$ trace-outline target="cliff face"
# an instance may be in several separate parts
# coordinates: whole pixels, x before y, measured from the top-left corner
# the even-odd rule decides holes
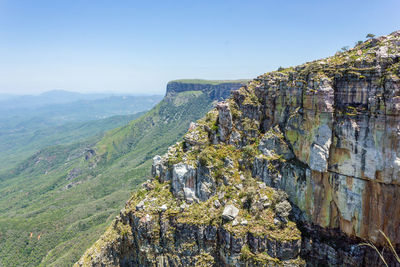
[[[191,126],[183,141],[170,148],[164,157],[155,156],[152,171],[153,178],[144,185],[144,189],[135,194],[107,232],[78,262],[77,266],[156,266],[286,266],[319,265],[343,266],[378,265],[380,260],[368,248],[357,246],[363,239],[378,245],[385,245],[379,230],[385,232],[398,250],[400,245],[400,167],[400,77],[400,31],[387,36],[369,40],[348,51],[326,59],[262,75],[233,93],[232,98],[219,104],[201,120]]]
[[[167,84],[167,91],[166,95],[169,96],[174,95],[181,92],[192,91],[201,91],[209,95],[213,99],[217,99],[221,100],[225,99],[229,97],[232,90],[236,90],[247,83],[249,81],[245,80],[229,81],[230,80],[224,81],[218,81],[196,80],[175,80],[177,81],[172,81]]]

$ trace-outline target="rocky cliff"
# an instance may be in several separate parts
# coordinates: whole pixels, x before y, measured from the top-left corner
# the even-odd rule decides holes
[[[305,266],[374,266],[380,264],[378,257],[368,248],[357,245],[364,240],[383,246],[385,242],[379,230],[387,234],[396,248],[400,249],[400,148],[400,31],[383,37],[371,39],[345,52],[339,53],[332,57],[261,75],[247,85],[234,92],[228,101],[220,103],[201,120],[192,124],[183,141],[170,148],[166,156],[155,156],[152,171],[152,178],[130,199],[113,224],[99,241],[83,255],[77,266]]]
[[[248,82],[250,80],[202,80],[196,79],[192,80],[188,79],[181,80],[177,80],[168,82],[166,95],[168,96],[175,95],[181,92],[194,91],[201,91],[207,94],[210,98],[215,99],[223,100],[229,97],[232,90],[236,90]]]

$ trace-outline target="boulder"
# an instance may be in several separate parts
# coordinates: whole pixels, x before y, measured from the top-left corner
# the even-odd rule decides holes
[[[275,205],[275,210],[276,214],[283,223],[284,221],[284,223],[288,221],[288,217],[292,208],[290,204],[287,200],[283,200],[285,201],[279,202],[279,203]]]
[[[229,136],[232,131],[232,117],[228,102],[219,102],[216,107],[219,113],[218,114],[218,131],[220,135],[219,139],[223,142],[227,141],[229,138]]]
[[[160,207],[160,211],[163,212],[165,212],[167,210],[167,206],[168,205],[164,204]]]
[[[165,176],[165,169],[163,159],[161,156],[157,155],[153,157],[153,162],[151,170],[152,177],[160,179],[160,181],[162,181],[162,177]]]
[[[186,201],[186,202],[190,204],[191,203],[197,199],[194,192],[191,188],[185,187],[184,189],[183,187],[184,197]]]
[[[225,220],[229,220],[230,221],[235,219],[239,213],[239,209],[237,208],[233,205],[227,205],[224,209],[224,210],[222,214],[222,218]]]
[[[144,200],[140,201],[136,206],[136,210],[139,211],[144,209]]]

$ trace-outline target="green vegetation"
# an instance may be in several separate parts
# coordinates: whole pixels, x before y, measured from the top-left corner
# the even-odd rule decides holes
[[[242,260],[246,260],[249,265],[247,266],[301,266],[305,265],[305,264],[304,260],[299,257],[296,259],[291,260],[283,262],[276,258],[271,257],[265,252],[256,254],[252,253],[247,245],[246,245],[242,247],[240,256]]]
[[[171,98],[167,98],[142,117],[134,121],[125,127],[110,131],[96,146],[96,150],[103,156],[105,160],[110,162],[119,157],[127,154],[134,149],[136,151],[140,150],[142,153],[146,153],[145,160],[151,159],[154,155],[163,153],[168,146],[176,142],[187,131],[190,122],[198,120],[202,116],[211,108],[211,101],[208,96],[200,92],[195,93],[183,92]],[[163,150],[158,148],[163,146]]]
[[[137,191],[127,203],[124,213],[129,214],[140,220],[148,219],[146,230],[151,234],[148,238],[152,246],[157,246],[161,243],[160,226],[160,221],[171,222],[166,224],[165,234],[162,235],[163,244],[180,252],[185,251],[196,254],[193,250],[197,245],[191,241],[179,242],[178,225],[199,226],[215,226],[224,229],[236,237],[245,240],[248,235],[281,243],[299,242],[301,234],[295,223],[286,219],[285,223],[280,222],[277,217],[282,215],[282,206],[288,196],[281,191],[266,186],[252,177],[249,168],[241,168],[242,163],[253,162],[256,156],[261,156],[257,141],[241,148],[225,144],[213,144],[211,141],[216,132],[212,130],[212,125],[218,125],[216,109],[213,109],[190,130],[184,137],[184,141],[177,143],[168,149],[165,168],[173,168],[175,164],[180,162],[199,168],[207,168],[215,183],[215,193],[205,201],[195,201],[189,205],[183,200],[172,194],[171,181],[165,182],[158,179],[152,179],[147,182],[143,189]],[[102,247],[118,246],[117,251],[123,249],[119,246],[123,239],[120,229],[118,225],[107,231],[107,236],[98,241],[91,249],[86,252],[82,260],[87,263],[100,252]],[[281,260],[269,256],[267,252],[253,253],[245,245],[240,256],[250,264],[282,264]],[[234,221],[223,220],[222,214],[226,205],[233,205],[238,209],[238,213]],[[204,260],[208,262],[213,262],[213,256],[199,251],[195,259],[200,259],[199,264]],[[278,128],[265,133],[269,136],[283,137]],[[305,263],[300,257],[284,263]],[[271,161],[282,160],[280,156],[272,155],[267,159]],[[153,250],[149,247],[149,256],[152,257]],[[110,236],[116,242],[108,242]],[[175,243],[179,244],[179,248],[173,247]],[[211,135],[203,136],[207,131]],[[290,204],[286,202],[290,209]],[[110,253],[108,248],[106,253]]]
[[[168,147],[180,139],[187,130],[190,122],[199,119],[211,108],[212,100],[201,92],[183,92],[172,98],[166,98],[149,112],[125,126],[108,132],[102,137],[94,137],[86,141],[43,149],[29,158],[9,173],[0,175],[0,266],[68,266],[77,261],[84,251],[99,238],[134,190],[148,177],[152,158],[156,154],[164,154]],[[65,141],[69,138],[65,129],[65,136],[60,139]]]
[[[389,248],[389,250],[393,255],[393,256],[397,262],[398,263],[400,264],[400,257],[396,251],[390,240],[385,233],[381,230],[379,230],[379,231],[383,236]],[[383,255],[383,252],[385,251],[380,252],[379,250],[373,243],[369,242],[367,243],[361,243],[360,246],[368,246],[375,250],[378,254],[384,265],[388,267],[389,266],[386,261]]]
[[[169,167],[177,163],[182,162],[196,167],[201,166],[209,168],[220,192],[224,192],[224,196],[219,199],[227,204],[234,204],[240,208],[239,217],[248,221],[248,225],[234,226],[221,220],[222,208],[215,208],[214,203],[218,198],[217,194],[206,201],[190,205],[184,211],[180,212],[181,201],[171,195],[170,183],[159,183],[157,180],[153,181],[155,189],[148,192],[143,190],[134,195],[130,201],[128,209],[134,211],[137,204],[144,199],[153,199],[144,210],[135,212],[136,216],[141,217],[150,214],[157,215],[159,206],[166,204],[169,208],[163,215],[174,216],[179,223],[223,226],[227,230],[238,236],[242,236],[250,233],[257,236],[262,235],[280,241],[300,240],[300,232],[292,221],[282,228],[277,226],[274,222],[275,215],[274,206],[282,197],[269,187],[259,187],[257,182],[251,175],[248,168],[243,170],[239,163],[246,164],[252,164],[256,156],[261,156],[258,146],[258,141],[238,149],[234,145],[218,144],[211,144],[209,138],[206,142],[199,142],[184,153],[185,144],[180,142],[170,148],[167,160]],[[191,130],[185,135],[184,142],[191,142],[194,135],[198,136],[208,127],[215,125],[216,116],[215,109],[206,114],[204,119],[198,120],[196,128]],[[255,203],[261,203],[261,195],[270,200],[270,207],[266,209],[249,209]],[[272,129],[266,135],[275,135],[279,138],[283,138],[282,134],[276,129]],[[266,158],[270,161],[285,161],[275,154]],[[243,187],[236,187],[239,183]]]
[[[373,38],[376,36],[374,34],[370,33],[369,32],[366,36],[366,38],[370,39],[368,38]]]
[[[265,252],[256,254],[252,253],[247,245],[246,245],[242,247],[241,252],[241,259],[248,261],[252,261],[257,264],[267,264],[273,262],[278,264],[280,263],[282,264],[278,259],[271,257]]]
[[[279,195],[271,188],[261,188],[257,186],[257,181],[247,174],[244,181],[240,181],[239,177],[235,180],[230,180],[232,184],[236,184],[243,183],[243,188],[239,189],[232,185],[221,185],[219,191],[224,193],[224,197],[219,200],[237,206],[240,210],[238,218],[247,220],[249,224],[233,226],[230,222],[226,222],[221,219],[223,207],[215,208],[214,203],[218,198],[217,194],[206,201],[191,205],[182,211],[180,207],[184,203],[172,195],[169,183],[160,183],[156,180],[151,181],[155,189],[148,191],[143,189],[135,193],[129,201],[129,206],[125,207],[135,213],[136,217],[141,218],[148,214],[154,217],[158,216],[161,206],[165,204],[168,208],[163,214],[166,218],[170,217],[174,217],[178,223],[182,223],[194,225],[209,225],[222,226],[227,230],[237,236],[243,236],[250,233],[256,236],[267,236],[268,238],[280,241],[289,241],[301,239],[301,234],[294,222],[290,222],[284,227],[277,226],[274,222],[275,214],[274,210],[275,204],[279,199]],[[260,201],[260,196],[266,196],[272,204],[268,209],[250,209],[251,205]],[[136,205],[144,199],[145,209],[140,211],[135,210]]]
[[[344,52],[349,50],[349,46],[345,46],[341,48],[341,52],[342,50]]]
[[[23,96],[14,99],[1,101],[0,106],[0,172],[11,168],[31,155],[36,151],[47,146],[62,144],[71,144],[96,135],[101,136],[105,131],[125,125],[130,121],[144,114],[139,113],[150,109],[162,98],[159,96],[107,96],[87,95],[83,95],[66,92],[65,93],[54,91],[38,96]]]
[[[26,131],[0,135],[0,168],[5,169],[18,163],[40,149],[49,146],[61,144],[71,144],[90,138],[98,138],[106,131],[125,125],[144,114],[144,111],[133,115],[125,115],[113,116],[108,118],[83,122],[78,122],[63,124],[65,125],[44,127],[40,129],[29,131],[31,130]]]

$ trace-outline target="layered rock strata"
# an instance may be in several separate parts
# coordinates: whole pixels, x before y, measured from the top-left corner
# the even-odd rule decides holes
[[[357,245],[364,240],[382,247],[387,243],[378,230],[385,232],[398,250],[400,245],[400,146],[400,32],[369,40],[346,52],[339,53],[332,57],[262,75],[233,93],[232,98],[219,104],[203,119],[194,124],[181,142],[172,147],[166,155],[155,157],[152,172],[153,178],[148,181],[146,188],[134,195],[108,232],[83,256],[77,265],[104,266],[303,266],[306,261],[309,266],[373,266],[379,264],[379,258],[367,248]],[[393,259],[389,259],[390,264],[396,265]]]
[[[208,94],[210,98],[222,100],[228,98],[231,90],[236,90],[248,82],[248,80],[241,80],[233,81],[235,80],[227,81],[218,81],[196,80],[178,80],[174,81],[170,81],[167,85],[167,91],[166,95],[169,96],[182,92],[193,91],[200,91],[204,92]]]

